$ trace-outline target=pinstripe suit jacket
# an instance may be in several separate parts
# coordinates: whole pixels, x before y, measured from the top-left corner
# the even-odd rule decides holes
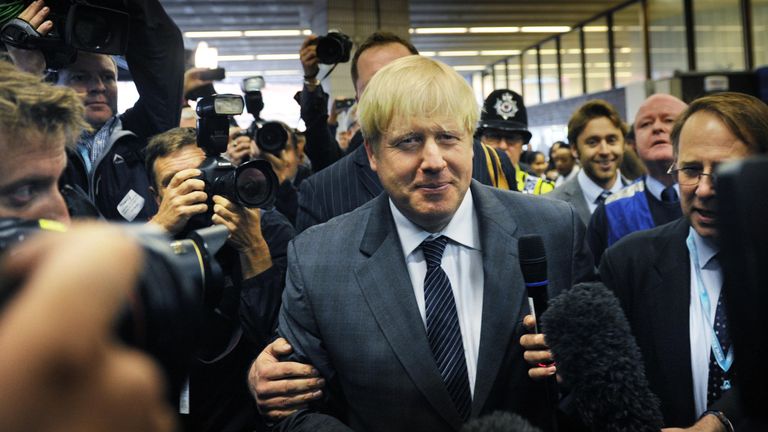
[[[300,232],[311,226],[326,222],[334,217],[351,211],[374,198],[384,190],[377,175],[370,167],[364,145],[361,145],[352,152],[335,163],[304,180],[299,188],[298,209],[296,220],[296,231]],[[491,179],[486,162],[485,154],[478,139],[474,141],[473,178],[484,184],[491,185]],[[507,156],[502,152],[497,152],[501,158],[508,162]],[[512,172],[511,179],[516,178]]]
[[[320,409],[327,409],[356,431],[454,431],[461,427],[462,421],[443,383],[432,353],[410,281],[401,246],[385,193],[361,207],[302,233],[289,246],[289,268],[279,322],[279,331],[294,347],[294,360],[314,365],[327,380],[326,394],[330,397]],[[571,286],[574,281],[589,278],[593,273],[592,259],[583,239],[584,228],[574,210],[564,202],[496,189],[473,181],[471,187],[480,230],[484,278],[483,308],[477,374],[472,405],[472,418],[498,410],[514,411],[540,424],[546,398],[541,395],[542,387],[530,380],[519,342],[522,318],[528,311],[522,275],[518,263],[518,237],[535,232],[542,236],[548,253],[550,297]],[[279,425],[279,430],[334,431],[348,430],[345,426],[312,410],[299,412]]]

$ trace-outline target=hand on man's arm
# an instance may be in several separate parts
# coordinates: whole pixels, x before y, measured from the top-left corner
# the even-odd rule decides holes
[[[325,382],[316,369],[309,365],[287,361],[281,362],[278,357],[290,355],[292,348],[284,338],[278,338],[264,349],[252,364],[248,376],[249,387],[256,401],[260,413],[269,421],[276,422],[287,417],[296,411],[307,407],[308,403],[322,397]]]

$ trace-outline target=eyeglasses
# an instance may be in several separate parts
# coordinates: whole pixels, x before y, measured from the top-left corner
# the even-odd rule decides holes
[[[482,136],[488,144],[492,145],[500,143],[503,138],[509,145],[518,143],[518,142],[522,144],[524,140],[522,135],[518,133],[514,132],[505,132],[488,130],[483,132]]]
[[[667,170],[667,174],[677,175],[679,185],[690,186],[698,185],[703,176],[708,176],[714,186],[717,184],[717,175],[713,172],[709,173],[705,173],[702,167],[689,167],[675,168],[674,164]]]

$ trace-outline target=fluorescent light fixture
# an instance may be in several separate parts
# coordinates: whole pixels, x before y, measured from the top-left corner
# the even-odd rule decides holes
[[[462,57],[477,56],[479,55],[479,51],[439,51],[437,55],[441,57]]]
[[[605,26],[586,26],[584,27],[583,28],[584,32],[607,32],[609,27]]]
[[[604,48],[585,48],[584,51],[585,54],[603,54],[608,52],[608,50]]]
[[[524,26],[520,28],[520,32],[527,33],[564,33],[569,31],[572,29],[568,26]]]
[[[460,66],[453,66],[454,70],[461,72],[477,71],[481,71],[485,70],[486,66],[480,65],[462,65]]]
[[[207,43],[203,41],[200,41],[195,51],[195,67],[202,68],[214,69],[218,67],[218,49],[211,47],[209,47]]]
[[[632,48],[628,47],[621,47],[619,51],[620,53],[625,54],[632,53]]]
[[[299,53],[295,54],[259,54],[255,56],[257,60],[294,60],[300,58]]]
[[[244,36],[249,37],[268,37],[291,36],[302,36],[302,29],[283,29],[281,30],[247,30],[243,32]]]
[[[421,51],[419,54],[426,57],[433,57],[437,55],[438,54],[434,51]]]
[[[499,56],[518,55],[520,54],[520,50],[482,50],[484,51],[480,51],[480,55],[483,56]]]
[[[252,61],[256,59],[256,56],[252,55],[221,55],[219,56],[218,57],[218,61]]]
[[[243,31],[190,31],[184,33],[184,36],[188,38],[228,38],[239,37],[243,36]]]
[[[469,33],[516,33],[520,31],[520,27],[514,26],[510,27],[469,27]]]
[[[422,28],[417,28],[413,29],[415,34],[463,34],[468,32],[468,29],[465,27],[426,27]]]
[[[302,31],[302,35],[308,36],[312,34],[312,31],[309,29],[305,29],[303,30]]]

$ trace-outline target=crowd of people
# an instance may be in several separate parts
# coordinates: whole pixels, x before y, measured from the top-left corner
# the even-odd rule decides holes
[[[719,260],[717,165],[768,152],[768,105],[753,96],[728,92],[709,94],[688,103],[668,94],[650,94],[628,124],[612,104],[595,98],[571,114],[566,141],[555,142],[547,153],[525,149],[532,137],[522,96],[510,89],[495,89],[479,107],[467,81],[446,64],[420,55],[411,43],[391,33],[377,31],[357,46],[350,64],[356,100],[330,100],[318,78],[317,35],[308,36],[299,50],[305,81],[297,96],[305,131],[272,121],[285,135],[277,150],[264,148],[256,136],[263,124],[256,101],[252,128],[230,127],[220,162],[234,173],[252,159],[266,159],[275,175],[274,204],[257,209],[213,189],[200,168],[210,153],[200,146],[193,113],[180,102],[210,85],[195,69],[184,71],[181,33],[157,0],[146,0],[129,6],[131,33],[124,57],[141,97],[127,112],[117,113],[117,64],[110,55],[84,52],[54,71],[40,51],[9,45],[0,67],[0,241],[4,251],[0,271],[0,430],[251,431],[257,430],[356,431],[580,431],[590,424],[578,403],[568,403],[573,384],[559,378],[558,354],[549,348],[540,315],[528,300],[529,275],[520,265],[524,240],[537,237],[546,254],[545,291],[552,299],[581,282],[602,282],[618,300],[643,361],[637,367],[655,397],[661,424],[650,422],[645,430],[734,431],[744,419],[738,395],[740,377],[722,297],[724,275]],[[223,227],[227,238],[218,253],[193,252],[205,280],[191,284],[200,310],[192,336],[194,355],[173,363],[183,370],[164,371],[167,359],[140,348],[115,330],[146,271],[148,249],[117,222],[141,225],[166,236],[173,252],[182,255],[179,239],[196,238],[199,228]],[[18,16],[43,36],[52,30],[44,0],[35,0]],[[152,313],[133,314],[132,330],[164,333],[162,326],[142,324]],[[35,221],[37,235],[17,234],[24,221]],[[152,306],[171,313],[172,294]],[[642,163],[639,171],[622,164],[633,157]],[[185,378],[181,386],[166,379],[179,373]]]

